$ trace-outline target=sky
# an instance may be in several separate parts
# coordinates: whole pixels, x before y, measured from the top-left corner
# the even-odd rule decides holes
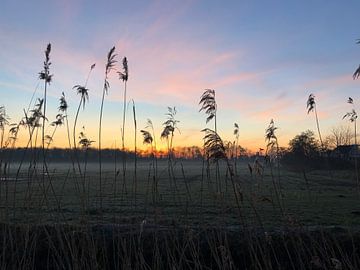
[[[44,53],[47,43],[52,43],[51,60],[51,72],[54,76],[48,91],[47,116],[50,122],[56,118],[59,98],[64,91],[69,104],[68,118],[71,128],[80,98],[71,87],[84,84],[91,64],[97,63],[88,81],[89,101],[80,113],[77,134],[84,125],[87,136],[98,143],[99,116],[104,79],[106,56],[111,47],[115,46],[117,55],[117,70],[121,71],[121,60],[126,55],[129,65],[129,79],[127,85],[127,101],[135,101],[138,130],[146,128],[146,120],[151,118],[158,138],[162,130],[168,107],[176,107],[179,131],[175,133],[174,144],[183,146],[202,145],[202,128],[213,128],[213,122],[206,123],[206,115],[199,111],[199,99],[205,88],[216,90],[218,133],[225,140],[234,141],[233,129],[235,121],[239,126],[239,144],[253,151],[266,146],[264,135],[270,120],[274,119],[280,146],[287,146],[290,139],[308,129],[316,131],[314,113],[307,114],[306,102],[310,92],[315,95],[321,130],[325,136],[337,125],[350,125],[341,117],[352,108],[346,102],[350,95],[354,100],[355,108],[360,105],[359,89],[360,80],[353,80],[352,74],[360,63],[360,46],[355,41],[360,38],[358,27],[360,2],[355,0],[343,1],[331,0],[279,1],[242,0],[232,1],[193,0],[173,1],[119,1],[65,0],[41,1],[2,0],[0,11],[0,77],[1,105],[5,106],[12,123],[18,122],[24,115],[24,111],[43,95],[43,82],[39,83],[38,74],[43,69]],[[124,84],[113,71],[109,76],[110,89],[104,100],[102,147],[120,147],[121,135]],[[126,121],[126,147],[134,148],[134,131],[132,107],[128,106]],[[52,146],[66,147],[66,127],[61,127],[56,132]],[[26,144],[28,132],[22,129],[18,145]],[[143,147],[140,135],[138,131],[138,147]],[[53,127],[47,125],[46,132],[51,135]],[[166,145],[157,138],[159,144]]]

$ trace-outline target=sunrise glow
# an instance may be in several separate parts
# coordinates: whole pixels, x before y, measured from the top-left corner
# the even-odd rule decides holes
[[[210,88],[216,91],[218,110],[218,131],[223,140],[234,141],[233,128],[235,121],[240,127],[239,145],[254,151],[265,146],[264,131],[272,118],[279,129],[277,133],[281,146],[287,146],[289,140],[304,130],[316,130],[313,115],[306,112],[306,101],[309,94],[315,93],[322,130],[325,135],[334,126],[348,123],[342,120],[342,116],[349,108],[346,99],[351,95],[357,105],[359,81],[353,80],[352,74],[359,62],[360,48],[356,43],[358,32],[354,29],[360,4],[356,1],[344,5],[336,1],[299,2],[295,5],[285,2],[264,3],[259,1],[231,1],[227,6],[215,1],[147,1],[102,3],[90,1],[23,1],[20,8],[16,1],[6,1],[1,4],[0,19],[0,87],[2,95],[1,105],[5,106],[12,123],[18,122],[24,115],[24,109],[32,108],[36,99],[42,97],[43,82],[39,82],[37,78],[42,68],[46,43],[51,42],[51,73],[55,75],[48,91],[48,122],[55,120],[59,98],[63,91],[69,103],[68,118],[71,127],[80,98],[71,87],[85,82],[90,66],[97,63],[88,81],[89,101],[79,115],[77,133],[85,126],[86,136],[98,143],[99,114],[106,59],[106,55],[112,46],[116,47],[117,68],[109,75],[110,90],[105,97],[103,117],[103,147],[116,148],[121,144],[123,85],[116,72],[121,70],[121,59],[126,56],[129,63],[129,71],[126,122],[126,148],[134,149],[134,135],[132,99],[135,103],[138,136],[137,147],[145,150],[139,130],[145,128],[147,119],[151,119],[158,136],[159,148],[166,149],[166,143],[160,137],[168,107],[176,107],[179,131],[175,131],[174,146],[202,146],[202,128],[213,126],[211,122],[206,125],[204,113],[199,112],[199,99],[204,89]],[[61,126],[55,134],[52,147],[67,147],[67,129]],[[27,131],[23,129],[19,135],[18,147],[27,143]],[[49,125],[47,133],[53,132]]]

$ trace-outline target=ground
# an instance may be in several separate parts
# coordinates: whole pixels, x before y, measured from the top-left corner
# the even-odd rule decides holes
[[[10,171],[0,184],[1,204],[1,216],[3,221],[21,223],[60,223],[77,224],[87,222],[96,224],[101,223],[120,223],[124,224],[137,223],[179,224],[194,225],[202,224],[213,225],[238,226],[246,224],[256,227],[293,226],[360,226],[359,194],[353,171],[348,170],[338,171],[312,171],[307,173],[307,183],[302,173],[292,172],[275,164],[265,166],[263,174],[250,174],[247,162],[238,162],[233,177],[233,183],[224,162],[220,162],[218,178],[216,164],[210,164],[210,176],[207,175],[207,164],[200,160],[176,160],[170,167],[167,160],[158,160],[157,165],[157,177],[153,177],[155,169],[151,160],[139,160],[137,164],[135,179],[134,161],[127,161],[125,179],[124,183],[122,164],[105,163],[102,167],[102,181],[100,190],[99,163],[87,163],[85,176],[84,164],[80,164],[82,169],[82,176],[73,173],[73,165],[66,163],[48,164],[48,174],[42,175],[43,165],[38,163],[36,170],[29,170],[29,165],[24,163],[16,180],[17,164],[12,164]],[[239,203],[239,208],[235,199],[235,193]],[[158,187],[156,192],[156,179]]]

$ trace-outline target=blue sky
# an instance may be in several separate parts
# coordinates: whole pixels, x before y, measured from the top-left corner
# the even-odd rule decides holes
[[[22,117],[37,84],[37,74],[41,70],[46,44],[51,41],[53,47],[51,56],[54,79],[49,90],[49,120],[53,119],[57,113],[58,99],[64,90],[69,102],[69,120],[72,124],[79,99],[71,87],[77,84],[83,84],[91,63],[97,64],[89,81],[90,102],[81,113],[78,126],[85,126],[88,136],[96,141],[106,53],[115,44],[119,62],[124,55],[129,59],[130,76],[128,83],[129,99],[135,99],[139,129],[145,127],[147,117],[152,120],[159,134],[168,106],[177,106],[181,134],[176,134],[175,143],[179,145],[201,144],[201,129],[205,127],[205,116],[197,111],[199,98],[205,88],[216,89],[218,108],[219,133],[225,140],[232,140],[233,123],[237,122],[240,127],[240,144],[253,150],[264,146],[264,131],[272,117],[279,128],[278,137],[284,147],[293,136],[307,129],[316,130],[314,116],[306,114],[306,100],[310,93],[315,93],[323,134],[328,133],[333,126],[349,123],[340,119],[350,109],[346,101],[348,96],[352,96],[357,104],[360,81],[352,80],[352,74],[360,62],[360,46],[355,43],[360,36],[357,26],[360,1],[208,1],[5,1],[1,3],[0,18],[0,90],[3,95],[1,105],[5,105],[12,121],[16,122]],[[104,146],[120,145],[123,85],[114,72],[110,77],[111,89],[105,101],[104,122]],[[132,148],[132,115],[130,110],[127,116],[127,146]],[[63,127],[55,136],[55,145],[62,146],[66,132]],[[39,87],[34,96],[41,97],[43,87]]]

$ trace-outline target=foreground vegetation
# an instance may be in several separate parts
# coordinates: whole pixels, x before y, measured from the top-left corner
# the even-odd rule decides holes
[[[332,179],[325,171],[310,171],[307,184],[301,174],[281,168],[281,206],[277,200],[269,165],[265,166],[263,174],[250,174],[247,162],[238,162],[235,181],[241,184],[241,189],[237,184],[241,205],[241,215],[238,210],[224,162],[219,165],[223,181],[222,192],[216,192],[216,166],[209,176],[201,174],[203,160],[174,160],[174,168],[177,190],[173,190],[168,180],[167,160],[158,161],[158,186],[156,194],[151,174],[152,160],[143,160],[138,163],[138,188],[136,195],[132,189],[125,192],[112,163],[103,163],[103,204],[101,209],[99,199],[97,166],[89,163],[85,181],[85,192],[77,187],[76,180],[71,175],[72,165],[68,163],[49,164],[50,172],[44,183],[39,175],[28,176],[28,163],[16,179],[16,170],[1,182],[1,219],[3,223],[0,227],[2,252],[0,258],[1,268],[18,269],[166,269],[171,268],[184,269],[356,269],[360,262],[358,254],[360,212],[357,206],[358,195],[352,170],[333,171]],[[127,174],[130,180],[134,178],[134,161],[129,161]]]

